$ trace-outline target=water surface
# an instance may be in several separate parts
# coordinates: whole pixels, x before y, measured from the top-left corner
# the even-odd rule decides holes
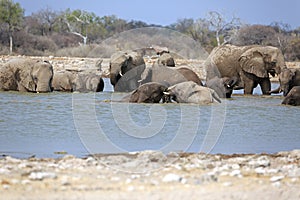
[[[34,155],[38,157],[60,157],[62,152],[82,157],[90,153],[107,153],[111,151],[109,146],[112,145],[121,151],[164,150],[198,152],[203,150],[203,142],[210,130],[218,129],[222,123],[220,135],[216,135],[213,141],[209,144],[211,153],[223,153],[227,154],[238,153],[272,153],[300,148],[300,138],[299,127],[300,107],[281,106],[282,96],[265,97],[261,96],[251,96],[245,97],[236,94],[242,93],[238,90],[231,100],[223,100],[224,105],[221,116],[216,117],[213,110],[214,106],[208,106],[169,104],[165,105],[132,104],[112,103],[104,101],[113,97],[121,98],[122,94],[115,94],[110,92],[81,94],[59,93],[40,94],[9,92],[0,92],[0,154],[24,157]],[[97,135],[99,131],[94,127],[101,129],[105,136]],[[104,139],[110,143],[107,147],[101,143]],[[90,115],[91,105],[95,116]],[[259,88],[254,92],[259,95]]]

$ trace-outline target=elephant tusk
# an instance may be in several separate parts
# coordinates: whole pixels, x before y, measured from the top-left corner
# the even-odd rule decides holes
[[[119,74],[122,78],[123,75],[122,72],[120,70]]]
[[[232,87],[230,86],[232,85],[227,85],[228,88]]]
[[[167,95],[171,95],[170,94],[169,92],[163,92],[163,94]]]

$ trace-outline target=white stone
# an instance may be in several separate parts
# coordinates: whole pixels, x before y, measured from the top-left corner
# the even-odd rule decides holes
[[[32,180],[42,180],[46,178],[51,178],[53,179],[57,177],[55,173],[49,172],[34,172],[30,173],[30,174],[28,178]]]
[[[167,183],[168,182],[180,182],[182,178],[183,177],[181,177],[178,175],[170,173],[170,174],[165,175],[163,179],[162,180],[162,181]]]
[[[280,176],[274,176],[270,178],[271,183],[272,182],[276,182],[281,180],[285,177],[282,175]]]

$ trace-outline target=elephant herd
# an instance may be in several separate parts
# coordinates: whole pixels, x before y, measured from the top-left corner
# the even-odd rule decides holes
[[[171,103],[169,102],[202,104],[213,103],[220,103],[222,98],[230,98],[232,94],[233,90],[244,89],[244,94],[249,95],[253,93],[253,89],[259,84],[263,95],[268,95],[283,92],[284,99],[281,104],[287,104],[296,106],[300,105],[300,69],[291,69],[286,67],[283,55],[278,48],[270,46],[253,45],[247,46],[236,46],[227,44],[215,48],[210,54],[203,64],[206,72],[206,79],[204,84],[196,73],[187,65],[181,65],[177,66],[175,61],[169,51],[157,52],[158,58],[150,64],[145,62],[144,56],[141,51],[119,52],[112,55],[110,59],[109,68],[110,73],[109,77],[115,92],[127,92],[128,95],[117,101],[136,103]],[[30,59],[17,58],[9,61],[0,67],[0,90],[6,91],[11,90],[23,92],[49,92],[54,91],[77,92],[98,92],[103,91],[104,86],[104,82],[101,76],[94,73],[67,71],[54,72],[53,67],[49,62]],[[280,85],[276,90],[271,90],[270,74],[272,76],[278,75]]]
[[[5,91],[14,90],[12,91],[29,92],[34,92],[38,93],[43,92],[59,91],[68,92],[86,92],[91,91],[98,92],[103,91],[104,85],[103,79],[99,76],[92,73],[81,73],[69,71],[64,71],[54,72],[53,67],[48,61],[35,60],[27,58],[14,58],[6,63],[0,67],[0,90]]]

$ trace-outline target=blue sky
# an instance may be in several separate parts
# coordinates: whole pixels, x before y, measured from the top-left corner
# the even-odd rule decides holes
[[[141,0],[80,0],[14,0],[14,2],[19,2],[24,9],[26,15],[30,15],[32,12],[36,12],[47,7],[47,6],[53,10],[58,11],[62,11],[68,8],[73,10],[78,9],[94,12],[97,16],[114,15],[126,20],[140,20],[150,24],[168,25],[174,23],[179,19],[186,18],[206,18],[208,11],[217,11],[224,14],[229,17],[234,15],[241,18],[242,22],[252,24],[264,24],[268,25],[274,21],[286,23],[290,24],[294,28],[300,27],[300,0],[286,0],[282,1],[274,0],[250,0],[246,1],[242,0],[170,0],[153,0],[149,1]]]

